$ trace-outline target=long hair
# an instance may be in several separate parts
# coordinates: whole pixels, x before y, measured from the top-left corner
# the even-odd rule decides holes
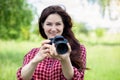
[[[70,59],[73,66],[80,70],[81,70],[86,67],[83,66],[83,62],[81,60],[81,54],[80,45],[79,41],[75,38],[74,34],[71,29],[72,29],[72,25],[73,26],[71,18],[68,14],[62,7],[54,5],[55,6],[50,6],[44,9],[42,13],[41,12],[41,17],[39,19],[39,31],[42,37],[46,39],[47,39],[47,37],[44,31],[43,26],[42,26],[46,19],[50,14],[56,14],[60,15],[64,24],[64,29],[62,35],[63,36],[67,39],[68,39],[69,42],[72,50],[71,49]]]

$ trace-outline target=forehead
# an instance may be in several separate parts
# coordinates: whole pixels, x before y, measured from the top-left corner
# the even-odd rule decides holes
[[[46,18],[46,22],[50,22],[52,21],[59,22],[57,21],[61,22],[62,21],[62,17],[58,14],[54,13],[56,14],[51,14]]]

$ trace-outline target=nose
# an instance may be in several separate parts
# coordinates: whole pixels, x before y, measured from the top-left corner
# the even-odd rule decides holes
[[[51,28],[51,31],[56,31],[56,26],[54,24]]]

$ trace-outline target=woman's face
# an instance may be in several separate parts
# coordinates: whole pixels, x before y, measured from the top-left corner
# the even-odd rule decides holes
[[[64,27],[64,26],[61,16],[57,14],[50,14],[46,19],[43,25],[43,28],[45,33],[48,39],[49,38],[53,38],[58,35],[62,35]]]

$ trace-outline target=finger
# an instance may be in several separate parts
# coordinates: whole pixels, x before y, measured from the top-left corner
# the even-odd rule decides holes
[[[49,49],[50,49],[50,46],[52,45],[46,44],[45,44],[42,46],[41,47],[42,50]]]
[[[53,57],[49,54],[51,53],[46,53],[47,55],[47,57],[51,58]]]
[[[45,40],[41,42],[41,46],[42,45],[50,43],[50,40]]]
[[[56,52],[56,48],[54,42],[52,45],[53,51],[53,55],[56,56],[59,54]]]
[[[54,45],[52,43],[52,46],[50,48],[50,55],[52,58],[56,58],[56,55],[54,54],[56,54]]]
[[[50,54],[51,56],[54,55],[54,49],[53,48],[55,47],[51,46],[50,47]]]
[[[44,53],[49,53],[50,55],[50,49],[46,49],[42,51],[44,51]]]
[[[71,51],[71,47],[69,43],[67,43],[67,44],[69,51],[70,53]]]

